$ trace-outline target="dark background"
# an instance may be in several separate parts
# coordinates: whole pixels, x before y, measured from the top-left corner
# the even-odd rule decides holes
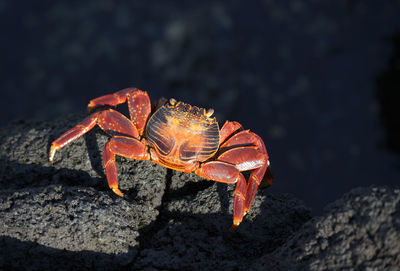
[[[203,107],[214,108],[219,121],[236,120],[262,137],[268,148],[277,182],[270,188],[273,193],[292,193],[303,200],[318,214],[326,204],[356,186],[383,185],[398,185],[400,180],[399,161],[400,140],[398,116],[400,55],[400,1],[329,1],[257,1],[128,1],[122,2],[107,0],[85,1],[0,1],[1,35],[0,52],[1,126],[18,119],[32,119],[53,120],[69,114],[85,114],[88,100],[132,85],[147,91],[153,100],[161,96],[170,97]]]

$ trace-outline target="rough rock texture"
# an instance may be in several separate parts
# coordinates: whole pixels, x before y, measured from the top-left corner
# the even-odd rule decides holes
[[[121,158],[117,159],[120,187],[127,197],[121,198],[113,194],[107,186],[101,163],[101,150],[108,138],[97,128],[58,152],[54,164],[47,163],[47,154],[51,141],[78,121],[81,117],[67,117],[51,123],[41,122],[19,122],[7,127],[0,132],[0,227],[0,268],[39,270],[47,269],[68,270],[74,269],[131,270],[199,270],[212,269],[239,270],[400,270],[400,191],[388,188],[361,188],[353,190],[326,208],[325,215],[310,220],[309,210],[298,200],[289,195],[272,195],[265,190],[258,193],[253,208],[235,233],[228,232],[232,219],[233,186],[208,181],[197,176],[165,169],[148,161],[129,161]]]
[[[58,152],[54,163],[50,164],[47,160],[48,149],[52,140],[78,121],[79,117],[69,117],[50,124],[42,122],[19,123],[3,129],[0,135],[1,144],[0,149],[1,162],[0,171],[0,211],[2,248],[17,248],[20,253],[14,254],[15,249],[10,249],[8,253],[3,249],[3,264],[8,267],[19,267],[23,264],[39,268],[47,265],[62,266],[67,268],[90,267],[112,269],[130,262],[137,252],[139,231],[153,223],[159,214],[158,209],[161,205],[166,183],[166,169],[149,162],[133,162],[127,163],[125,159],[118,159],[119,180],[121,189],[126,192],[125,200],[111,193],[106,183],[101,163],[101,149],[108,138],[98,129],[79,139],[73,144]],[[86,253],[76,253],[82,250]],[[77,261],[70,261],[71,257]]]
[[[134,257],[137,251],[134,247],[138,245],[137,241],[139,225],[147,215],[146,210],[138,207],[120,199],[112,199],[107,193],[98,193],[93,188],[83,189],[50,185],[45,187],[22,189],[15,192],[5,191],[0,192],[1,202],[1,218],[3,225],[0,231],[2,244],[2,249],[8,248],[9,252],[3,255],[6,262],[5,267],[39,266],[36,261],[40,259],[40,266],[68,266],[68,268],[76,268],[81,266],[98,268],[117,261],[124,265]],[[116,255],[103,258],[99,255],[110,252]],[[70,264],[70,259],[72,255],[74,260],[79,261],[79,264]],[[27,244],[29,242],[28,249],[19,249],[20,245]],[[99,257],[87,257],[88,253],[97,253]],[[87,252],[82,254],[74,253],[80,251]],[[62,260],[57,259],[60,255]]]
[[[42,122],[18,122],[0,131],[0,222],[0,268],[41,270],[51,268],[59,270],[84,269],[103,269],[107,270],[134,269],[197,269],[223,267],[229,270],[251,266],[260,257],[277,249],[303,224],[310,219],[309,210],[298,200],[288,195],[272,195],[266,191],[260,191],[256,197],[254,206],[235,233],[227,232],[232,222],[232,199],[233,186],[208,181],[193,175],[172,171],[147,161],[129,161],[121,158],[117,159],[120,187],[127,197],[121,198],[113,194],[107,186],[101,163],[101,151],[108,137],[97,128],[56,153],[55,162],[51,165],[46,159],[51,141],[75,124],[82,117],[67,117],[50,123]]]
[[[394,190],[386,187],[376,188],[377,187],[354,189],[327,207],[325,214],[306,223],[296,234],[293,238],[271,255],[266,255],[254,266],[254,270],[264,270],[271,267],[271,260],[276,270],[400,270],[400,189]]]
[[[299,226],[308,219],[308,211],[299,201],[288,195],[273,196],[267,193],[259,193],[251,212],[246,216],[238,231],[232,234],[227,231],[230,224],[233,205],[233,187],[220,184],[213,185],[203,181],[194,184],[189,182],[200,178],[181,173],[177,173],[173,176],[172,181],[184,181],[189,185],[201,187],[200,191],[181,193],[171,189],[167,196],[168,200],[163,210],[163,222],[153,239],[149,243],[145,244],[140,256],[134,265],[135,269],[144,269],[213,270],[223,269],[228,270],[240,269],[245,270],[255,262],[264,254],[272,251],[284,243],[291,234],[297,230]]]

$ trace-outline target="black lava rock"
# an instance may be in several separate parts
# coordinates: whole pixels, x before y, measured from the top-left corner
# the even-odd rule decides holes
[[[2,223],[0,230],[0,268],[39,270],[48,269],[66,270],[79,269],[117,270],[124,269],[199,269],[224,267],[228,270],[247,268],[257,262],[261,256],[277,249],[310,218],[309,210],[298,200],[289,195],[273,195],[260,189],[252,209],[235,233],[228,232],[232,222],[232,204],[234,187],[206,180],[194,175],[168,170],[149,161],[131,161],[117,157],[120,187],[127,197],[119,198],[107,186],[101,162],[101,151],[108,138],[99,129],[95,129],[57,152],[53,165],[47,161],[48,150],[52,141],[76,123],[81,117],[67,117],[53,122],[21,122],[13,124],[0,131],[0,185],[0,219]]]

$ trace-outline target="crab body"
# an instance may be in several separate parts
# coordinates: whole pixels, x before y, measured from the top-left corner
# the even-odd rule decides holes
[[[246,212],[250,209],[258,188],[266,173],[266,186],[270,185],[273,179],[267,151],[261,138],[248,130],[243,130],[243,126],[236,122],[227,121],[220,130],[212,109],[207,110],[171,99],[167,101],[164,97],[158,100],[152,106],[147,93],[135,88],[129,88],[91,100],[88,106],[89,115],[84,120],[52,142],[48,159],[53,162],[55,152],[92,129],[96,124],[112,137],[103,149],[103,163],[109,187],[119,196],[124,196],[118,187],[118,181],[115,155],[133,159],[150,160],[165,167],[183,172],[194,173],[202,177],[215,181],[227,183],[236,183],[234,195],[234,214],[232,230],[240,224]],[[105,107],[114,106],[126,102],[128,103],[130,119],[113,109],[97,110]],[[249,181],[245,180],[244,176],[241,172],[251,170]]]
[[[199,162],[204,162],[215,154],[219,146],[219,129],[217,121],[213,118],[208,118],[204,109],[193,106],[180,102],[177,103],[173,102],[166,104],[160,108],[151,116],[146,127],[146,138],[153,157],[157,155],[159,164],[169,168],[186,172],[191,172],[198,167]]]

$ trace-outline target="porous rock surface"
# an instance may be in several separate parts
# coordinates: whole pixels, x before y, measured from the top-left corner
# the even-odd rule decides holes
[[[270,255],[266,255],[254,266],[254,270],[264,270],[271,268],[271,260],[275,270],[400,270],[400,190],[386,187],[371,187],[369,188],[358,188],[354,189],[327,207],[323,216],[315,218],[304,224],[302,228],[298,230],[294,237]]]
[[[118,157],[117,161],[120,186],[125,195],[124,199],[116,196],[107,186],[101,162],[102,149],[108,138],[97,128],[56,153],[54,164],[47,161],[48,150],[52,141],[80,120],[83,116],[70,116],[51,122],[17,122],[0,130],[0,269],[42,270],[47,269],[67,270],[78,269],[121,270],[286,270],[398,270],[400,249],[400,191],[388,188],[361,188],[352,191],[328,207],[324,215],[311,219],[310,212],[300,201],[289,195],[273,195],[267,190],[259,190],[252,209],[236,232],[227,231],[232,223],[233,186],[209,181],[194,175],[168,170],[149,161],[131,161]]]
[[[288,195],[273,196],[267,191],[260,191],[255,200],[254,206],[237,231],[231,234],[228,230],[232,222],[233,186],[212,182],[194,175],[168,170],[149,161],[130,161],[117,156],[117,162],[120,188],[125,194],[124,198],[117,197],[107,186],[101,162],[101,152],[108,138],[100,129],[96,128],[56,153],[54,164],[47,162],[50,143],[80,120],[84,116],[71,116],[51,122],[17,122],[0,131],[0,222],[0,268],[44,270],[50,268],[59,270],[84,269],[119,270],[189,269],[193,270],[223,266],[228,270],[249,267],[264,254],[271,252],[281,245],[305,222],[310,219],[309,210],[298,200]]]
[[[75,124],[82,117],[71,117],[58,120],[53,123],[33,122],[15,124],[3,129],[0,135],[0,179],[1,189],[0,194],[1,248],[0,266],[16,268],[27,267],[39,270],[48,266],[67,269],[76,268],[88,268],[113,269],[131,262],[137,252],[139,231],[154,222],[158,214],[165,188],[165,178],[166,170],[149,162],[135,162],[126,163],[126,159],[117,159],[118,165],[120,188],[126,192],[126,200],[111,193],[106,183],[101,163],[101,150],[108,138],[97,129],[57,153],[53,164],[48,162],[48,152],[51,141]]]

